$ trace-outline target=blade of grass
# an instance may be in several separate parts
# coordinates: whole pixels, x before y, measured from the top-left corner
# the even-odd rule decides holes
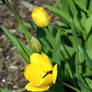
[[[46,5],[46,9],[47,8],[58,16],[63,20],[65,20],[63,21],[67,23],[65,24],[70,24],[72,21],[70,16],[65,12],[64,11],[54,7],[49,5]]]
[[[83,79],[78,70],[79,60],[78,53],[78,49],[76,55],[75,59],[76,71],[76,75],[75,75],[77,78],[77,80],[82,92],[91,92],[90,88],[88,86],[84,80]]]
[[[54,63],[55,61],[58,65],[62,66],[61,65],[60,59],[61,61],[60,56],[60,39],[61,31],[62,30],[58,29],[56,36],[55,44],[53,50],[52,56]]]
[[[21,26],[24,32],[26,38],[31,49],[31,41],[30,40],[32,36],[31,35],[26,28],[25,28],[23,23],[19,17],[11,6],[11,5],[8,1],[8,0],[7,1],[6,3],[5,3],[8,8],[11,12],[12,13],[13,13],[15,17]]]
[[[60,80],[62,83],[62,78],[61,65],[61,60],[60,56],[61,58],[60,47],[60,40],[61,30],[59,29],[58,28],[56,36],[55,45],[53,49],[52,56],[53,62],[52,63],[58,64],[58,73],[57,80]],[[53,92],[60,92],[62,89],[62,92],[64,92],[64,88],[62,84],[61,86],[59,82],[56,82],[54,86],[50,88],[50,91]]]
[[[73,0],[66,0],[68,4],[68,6],[69,6],[71,11],[73,15],[73,16],[77,16],[77,11],[75,6],[73,2]]]
[[[7,89],[1,88],[0,88],[0,92],[13,92]]]
[[[76,0],[74,0],[75,4],[79,6],[79,8],[85,12],[89,15],[89,11],[83,6],[83,3],[81,3]]]
[[[72,27],[72,32],[74,37],[75,43],[76,41],[77,50],[81,52],[83,55],[85,59],[88,63],[89,66],[92,66],[92,62],[90,58],[88,56],[86,52],[82,46],[80,44],[77,37],[75,30],[74,22],[72,22],[71,29]]]
[[[61,71],[61,57],[60,59],[61,55],[60,48],[61,50],[60,45],[60,40],[61,30],[59,28],[57,31],[55,43],[52,53],[52,58],[53,62],[51,63],[55,63],[58,64],[58,80],[61,80],[62,76]]]
[[[64,11],[49,5],[46,5],[46,9],[47,8],[52,12],[54,13],[62,19],[60,20],[62,20],[67,24],[70,26],[71,26],[72,22],[72,18]],[[80,26],[76,26],[76,25],[74,26],[81,32],[82,31]],[[78,23],[78,19],[77,22]],[[80,24],[78,24],[78,25],[79,25]]]
[[[53,35],[52,33],[51,35],[51,33],[48,29],[44,28],[45,34],[46,32],[46,37],[53,48],[55,44],[55,39]]]
[[[2,63],[0,59],[0,66],[1,68],[3,64]]]
[[[70,14],[68,4],[67,6],[67,1],[65,0],[61,0],[61,3],[62,9],[60,9],[68,14]]]
[[[19,52],[24,59],[27,63],[30,63],[30,60],[31,50],[27,49],[24,44],[15,37],[9,32],[8,31],[2,24],[1,27],[6,34],[16,47]]]
[[[88,10],[91,15],[92,13],[92,0],[90,0],[89,10],[88,8]]]

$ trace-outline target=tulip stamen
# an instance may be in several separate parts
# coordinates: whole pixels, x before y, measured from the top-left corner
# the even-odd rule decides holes
[[[52,70],[48,71],[47,72],[42,78],[46,77],[48,74],[52,74]]]

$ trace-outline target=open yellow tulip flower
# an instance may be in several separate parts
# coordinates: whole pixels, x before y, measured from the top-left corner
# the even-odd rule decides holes
[[[51,84],[55,84],[57,76],[57,64],[53,67],[51,64],[49,59],[47,58],[49,57],[44,54],[33,53],[30,57],[30,61],[31,63],[26,66],[24,73],[25,78],[30,82],[24,87],[29,91],[44,91],[49,89]]]
[[[49,25],[50,16],[48,14],[42,7],[36,7],[38,8],[34,8],[32,12],[32,18],[36,25],[40,27],[45,27]]]

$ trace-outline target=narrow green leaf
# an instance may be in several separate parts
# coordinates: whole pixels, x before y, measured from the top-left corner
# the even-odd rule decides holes
[[[58,16],[63,20],[65,20],[63,21],[67,23],[65,24],[70,24],[72,21],[70,16],[65,12],[64,11],[54,7],[49,5],[47,5],[46,8],[47,8]]]
[[[88,4],[89,0],[75,0],[78,2],[83,5],[84,8],[87,8],[87,2]]]
[[[36,31],[36,35],[37,39],[39,39],[40,40],[42,45],[43,45],[49,49],[50,47],[50,49],[54,47],[55,40],[53,34],[50,32],[51,31],[46,28],[45,28],[41,29],[43,28],[38,28]]]
[[[64,54],[66,58],[69,58],[69,56],[70,55],[71,58],[72,56],[77,49],[75,48],[70,47],[63,43],[61,43],[61,49]],[[69,54],[68,56],[67,53],[68,52],[72,52],[70,53]],[[68,51],[66,53],[66,50]],[[65,50],[66,47],[67,49]]]
[[[92,80],[88,78],[85,78],[86,81],[90,88],[92,89]]]
[[[58,76],[57,80],[62,80],[61,67],[61,56],[62,58],[60,51],[60,40],[61,30],[59,28],[57,31],[55,43],[52,54],[52,58],[53,62],[51,63],[56,64],[58,64]]]
[[[79,6],[80,9],[84,11],[89,15],[89,12],[88,11],[83,4],[83,3],[78,2],[78,0],[74,0],[75,4]],[[84,1],[83,0],[83,2],[84,2]]]
[[[21,27],[24,32],[26,38],[30,47],[31,50],[31,44],[30,40],[32,36],[31,35],[28,31],[24,26],[24,25],[22,21],[19,17],[15,11],[12,7],[10,3],[9,2],[8,0],[6,4],[6,5],[11,12],[15,17],[16,19],[19,23]]]
[[[49,5],[47,5],[46,8],[47,8],[54,13],[62,19],[60,20],[62,20],[67,24],[71,26],[72,22],[72,18],[65,12],[62,10],[61,10]],[[81,27],[79,25],[79,21],[77,19],[77,26],[75,25],[76,28],[80,31],[81,31]]]
[[[57,25],[63,27],[68,27],[65,23],[60,21],[56,21]]]
[[[78,51],[77,51],[75,59],[76,70],[75,77],[77,78],[77,82],[80,87],[81,91],[82,92],[91,92],[91,90],[86,83],[80,74],[78,69],[79,65],[79,62]]]
[[[80,29],[78,30],[81,34],[82,33],[84,32],[82,28],[81,27],[80,21],[77,16],[74,16],[74,24],[75,24],[77,29]]]
[[[7,89],[2,88],[1,87],[0,92],[13,92]]]
[[[86,51],[91,60],[92,60],[92,29],[91,29],[87,36],[87,39],[86,39],[84,44],[85,46]]]
[[[74,37],[75,43],[76,41],[77,50],[81,52],[83,55],[86,61],[88,62],[89,66],[92,66],[92,61],[88,56],[86,52],[82,46],[80,44],[77,36],[75,30],[74,22],[72,22],[71,29],[72,27],[72,32]]]
[[[61,66],[61,61],[60,63],[61,59],[60,56],[61,58],[60,53],[60,40],[61,30],[59,28],[57,31],[56,37],[56,41],[54,46],[52,55],[53,61],[54,62]]]
[[[15,37],[9,32],[8,31],[2,24],[1,26],[3,30],[12,42],[16,47],[19,52],[26,62],[29,63],[30,61],[30,57],[31,51],[25,47],[25,45]]]
[[[1,61],[0,62],[0,67],[2,67],[2,65],[3,65]]]
[[[92,0],[88,0],[90,1],[88,11],[89,9],[89,13],[92,14]]]
[[[68,4],[68,6],[69,6],[71,11],[73,15],[73,16],[77,16],[77,11],[75,6],[73,2],[73,0],[66,0]]]
[[[46,34],[46,39],[47,39],[49,43],[49,45],[50,43],[53,48],[55,44],[55,39],[53,35],[48,29],[44,28],[44,30]]]
[[[70,14],[68,5],[66,0],[61,0],[61,3],[62,9],[60,9],[68,14]]]
[[[84,28],[85,27],[87,35],[91,29],[92,25],[92,13],[86,20],[85,24]]]

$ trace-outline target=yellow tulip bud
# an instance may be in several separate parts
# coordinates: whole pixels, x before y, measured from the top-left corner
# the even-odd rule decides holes
[[[32,50],[35,52],[40,52],[42,48],[41,44],[40,44],[39,40],[38,40],[34,37],[32,36],[31,40],[32,46]]]
[[[52,83],[55,84],[57,76],[57,64],[53,67],[51,64],[49,59],[48,56],[47,56],[44,54],[33,53],[30,58],[31,63],[26,66],[24,73],[25,78],[30,82],[24,87],[29,91],[43,91],[48,90],[50,86]]]
[[[33,20],[37,26],[41,27],[45,27],[49,25],[50,16],[48,14],[42,7],[36,7],[38,8],[34,8],[32,12],[32,16]]]

